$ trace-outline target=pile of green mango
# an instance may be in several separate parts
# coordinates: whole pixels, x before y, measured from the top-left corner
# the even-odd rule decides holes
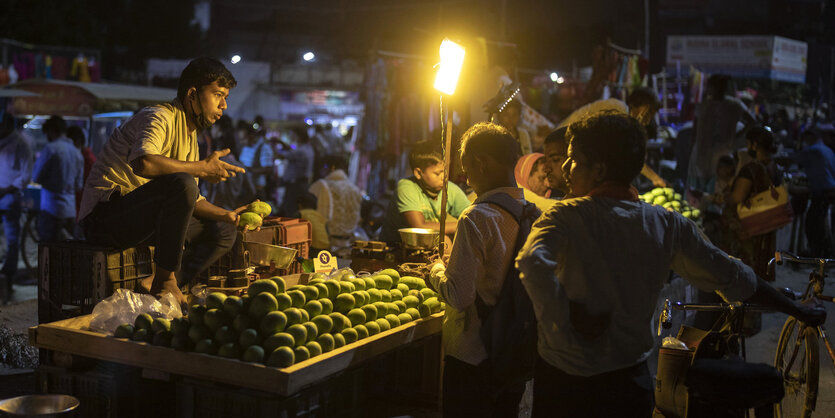
[[[239,215],[238,226],[247,230],[254,230],[262,225],[263,219],[271,214],[272,208],[268,203],[260,201],[255,201],[248,205],[247,210]]]
[[[115,331],[115,336],[172,348],[283,368],[442,311],[445,305],[439,301],[435,292],[428,288],[422,278],[403,276],[393,269],[387,269],[366,277],[357,277],[349,271],[340,272],[331,277],[321,274],[314,274],[305,285],[300,284],[285,288],[285,280],[278,276],[253,282],[243,297],[231,296],[218,292],[208,294],[205,305],[191,305],[188,316],[171,320],[153,318],[147,314],[138,315],[134,324],[122,324]]]
[[[679,212],[686,218],[696,221],[701,220],[701,213],[699,209],[691,207],[687,201],[682,198],[681,194],[675,192],[673,188],[656,188],[640,196],[641,200],[647,203],[661,206],[668,210]]]

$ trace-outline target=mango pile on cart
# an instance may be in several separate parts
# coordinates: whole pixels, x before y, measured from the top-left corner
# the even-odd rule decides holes
[[[675,192],[673,188],[656,188],[640,196],[640,199],[647,203],[661,206],[668,210],[681,213],[684,217],[692,220],[698,224],[701,222],[701,210],[691,207],[689,203],[683,198],[681,194]]]
[[[283,368],[442,311],[445,307],[420,277],[401,276],[394,269],[387,269],[366,277],[357,277],[349,271],[340,272],[329,278],[322,274],[313,275],[307,284],[294,285],[285,289],[285,280],[278,276],[253,282],[244,297],[231,296],[218,292],[208,294],[205,305],[192,305],[187,316],[173,319],[153,318],[148,314],[140,314],[133,324],[122,324],[115,331],[114,336],[185,351],[207,354]]]

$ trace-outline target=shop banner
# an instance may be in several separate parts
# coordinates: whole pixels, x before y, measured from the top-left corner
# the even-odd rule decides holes
[[[94,95],[80,88],[70,85],[38,83],[19,84],[17,88],[39,94],[34,97],[15,97],[12,102],[11,112],[15,115],[49,115],[72,116],[82,116],[87,117],[93,115],[97,101]]]
[[[667,36],[667,70],[679,76],[686,76],[690,66],[707,73],[720,73],[743,78],[763,78],[800,83],[805,83],[807,52],[807,43],[776,36]]]

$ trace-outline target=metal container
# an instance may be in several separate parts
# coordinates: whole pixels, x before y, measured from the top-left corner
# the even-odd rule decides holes
[[[425,249],[432,249],[438,246],[440,232],[436,230],[423,228],[400,228],[398,231],[405,246],[410,248]]]
[[[232,279],[240,277],[246,277],[247,273],[248,273],[247,268],[242,268],[244,269],[232,269],[228,270],[227,277],[227,279]]]
[[[208,279],[208,287],[224,287],[225,283],[227,280],[226,276],[210,276]]]
[[[297,250],[290,248],[267,244],[251,242],[244,242],[246,259],[248,254],[248,265],[254,265],[269,266],[273,263],[276,269],[287,269],[295,259]]]
[[[239,277],[228,279],[227,279],[226,283],[226,287],[234,288],[237,287],[244,287],[248,286],[249,282],[249,278],[245,276],[243,277]]]
[[[73,396],[56,394],[46,394],[44,395],[29,395],[21,396],[0,401],[0,409],[6,416],[15,417],[57,417],[70,415],[80,404],[79,400]]]

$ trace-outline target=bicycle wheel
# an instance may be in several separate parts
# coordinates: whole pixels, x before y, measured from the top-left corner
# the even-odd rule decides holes
[[[21,257],[27,269],[31,270],[38,267],[38,248],[39,238],[37,228],[36,215],[29,215],[26,219],[23,229],[21,232],[20,245]]]
[[[775,404],[775,416],[779,418],[810,417],[815,407],[818,389],[819,367],[819,349],[815,328],[805,327],[793,317],[789,317],[783,327],[779,340],[774,364],[781,372],[783,376],[785,395],[781,402]]]

